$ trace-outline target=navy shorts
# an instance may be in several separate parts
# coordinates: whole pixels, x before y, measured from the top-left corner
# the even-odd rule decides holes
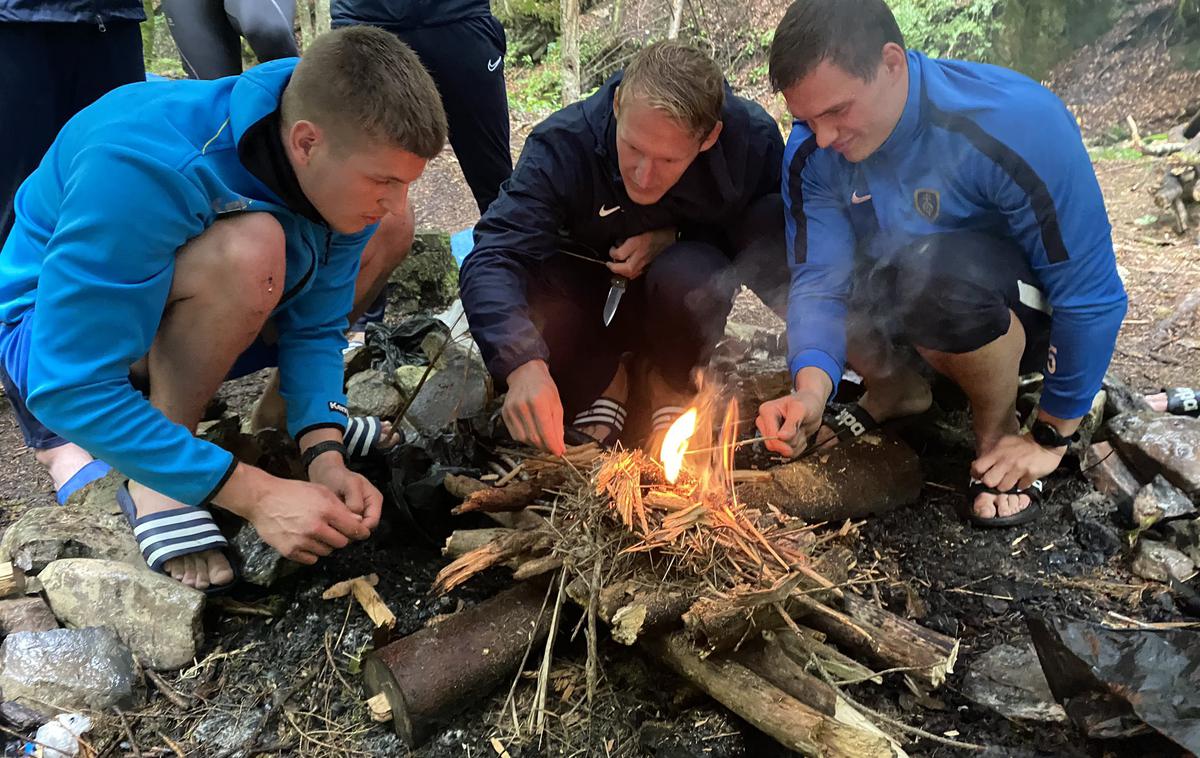
[[[1020,247],[1010,240],[972,232],[953,232],[924,237],[880,260],[856,260],[848,306],[848,340],[868,343],[906,344],[941,352],[960,354],[975,351],[1009,332],[1011,311],[1019,319],[1027,337],[1021,372],[1042,371],[1049,346],[1050,306]]]
[[[13,408],[17,422],[27,446],[36,450],[54,448],[69,442],[45,426],[30,412],[25,403],[29,391],[27,380],[29,357],[32,346],[31,330],[33,311],[29,311],[22,320],[14,324],[0,325],[0,382]],[[278,346],[268,342],[260,335],[237,359],[227,375],[227,379],[239,378],[264,368],[278,366]]]

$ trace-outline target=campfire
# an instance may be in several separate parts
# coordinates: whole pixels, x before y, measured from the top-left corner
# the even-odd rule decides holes
[[[458,512],[485,511],[503,525],[497,528],[455,532],[447,542],[446,554],[456,558],[438,575],[437,590],[445,592],[490,567],[508,566],[517,580],[545,583],[544,609],[531,602],[526,639],[548,638],[528,729],[536,733],[543,723],[550,651],[566,599],[583,609],[588,639],[587,685],[589,702],[601,676],[599,649],[602,621],[610,638],[625,645],[640,644],[660,661],[786,747],[811,755],[902,756],[895,730],[902,727],[852,704],[844,688],[852,683],[881,680],[883,673],[899,673],[916,692],[938,687],[953,668],[959,644],[889,612],[854,592],[872,583],[857,567],[845,543],[857,534],[850,521],[838,528],[807,523],[770,502],[743,497],[740,484],[763,477],[763,473],[736,470],[738,404],[708,387],[666,433],[656,455],[619,448],[604,452],[593,446],[570,449],[564,459],[551,459],[526,451],[520,457],[520,476],[509,474],[495,485],[457,476],[446,484],[465,499]],[[428,693],[401,693],[407,674],[399,664],[367,671],[378,691],[387,693],[393,713],[406,702],[429,701]],[[411,713],[395,715],[411,740],[420,738]],[[511,669],[517,669],[528,651],[512,650]],[[381,656],[396,661],[414,656],[391,655],[385,647]],[[494,675],[495,656],[486,673]]]

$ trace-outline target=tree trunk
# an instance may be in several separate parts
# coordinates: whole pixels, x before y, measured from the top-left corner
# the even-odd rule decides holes
[[[580,59],[579,54],[579,0],[561,0],[562,24],[561,54],[562,76],[562,96],[563,106],[568,105],[580,99],[581,93]]]
[[[315,0],[315,14],[314,33],[318,35],[331,29],[331,23],[330,0]]]
[[[296,14],[298,19],[301,32],[301,50],[305,49],[312,42],[314,34],[312,8],[314,0],[299,0],[296,4]]]
[[[681,23],[681,19],[685,0],[674,0],[672,15],[670,25],[668,32],[668,39],[677,39]]]

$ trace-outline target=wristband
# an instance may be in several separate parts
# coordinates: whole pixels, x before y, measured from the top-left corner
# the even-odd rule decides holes
[[[303,453],[301,457],[302,466],[306,472],[311,465],[316,457],[330,451],[337,451],[344,460],[346,455],[346,448],[343,442],[330,440],[326,440],[317,443],[307,448]]]

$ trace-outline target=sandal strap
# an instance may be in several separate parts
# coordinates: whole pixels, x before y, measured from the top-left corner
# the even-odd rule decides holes
[[[600,425],[605,426],[619,433],[624,427],[626,416],[626,409],[616,400],[606,397],[599,397],[588,408],[578,413],[572,422],[572,426],[579,427],[593,425]]]
[[[880,423],[858,403],[828,405],[822,421],[835,431],[837,440],[856,439],[880,427]]]
[[[56,499],[59,505],[63,505],[75,492],[107,475],[112,466],[101,460],[95,459],[84,465],[59,488],[56,494]]]
[[[348,419],[343,439],[346,449],[348,458],[361,458],[367,456],[382,437],[382,424],[378,416],[355,416]]]
[[[1044,485],[1041,479],[1036,480],[1027,488],[1015,487],[1009,490],[999,490],[988,486],[978,479],[970,478],[968,492],[972,498],[980,494],[1007,495],[1024,495],[1030,498],[1031,504],[1041,500]]]
[[[1197,395],[1197,390],[1189,387],[1176,387],[1163,390],[1167,395],[1167,412],[1176,415],[1182,415],[1195,417],[1200,416],[1200,399]]]
[[[162,574],[163,565],[168,561],[181,556],[227,547],[228,543],[213,520],[212,514],[206,509],[186,505],[176,509],[135,517],[135,508],[126,486],[122,485],[117,491],[117,500],[131,525],[142,556],[151,570]]]
[[[679,406],[664,406],[655,411],[652,416],[652,431],[657,432],[665,429],[671,426],[687,409]]]

